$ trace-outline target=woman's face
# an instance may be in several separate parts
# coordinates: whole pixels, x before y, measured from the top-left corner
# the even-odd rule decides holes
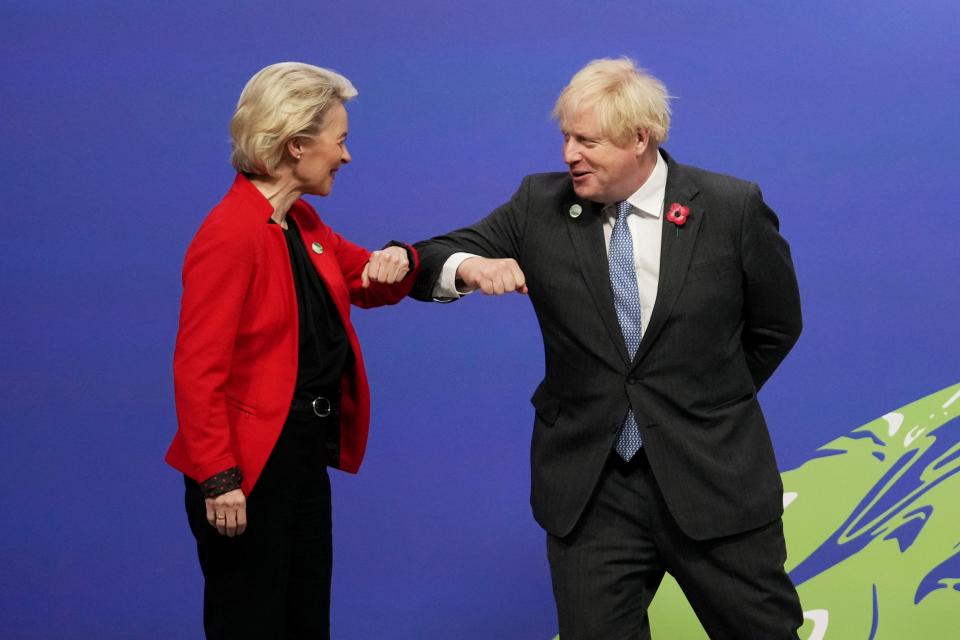
[[[335,174],[342,164],[348,163],[352,160],[345,143],[348,131],[348,119],[346,110],[342,103],[337,103],[326,115],[324,129],[312,136],[304,136],[297,138],[300,154],[299,159],[294,163],[293,174],[300,183],[303,192],[315,195],[327,196],[332,190]]]

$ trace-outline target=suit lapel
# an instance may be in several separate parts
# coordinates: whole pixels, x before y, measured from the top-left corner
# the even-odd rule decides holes
[[[658,290],[653,312],[648,327],[645,327],[642,339],[633,363],[634,368],[649,351],[670,315],[682,287],[690,262],[704,211],[693,202],[699,190],[685,173],[682,166],[677,165],[664,151],[664,156],[668,163],[668,173],[664,204]],[[674,202],[690,207],[690,212],[686,222],[678,231],[678,227],[665,218],[670,206]]]
[[[571,199],[563,202],[564,209],[562,214],[567,221],[567,227],[579,261],[587,290],[589,291],[610,337],[625,365],[630,363],[625,343],[615,310],[601,216],[602,205],[577,197],[571,193]],[[570,216],[570,209],[575,206],[581,207],[581,214],[577,217]]]

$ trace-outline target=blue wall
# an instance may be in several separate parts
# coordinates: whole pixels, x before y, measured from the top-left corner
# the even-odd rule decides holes
[[[0,253],[0,465],[3,471],[0,570],[0,638],[199,638],[201,581],[182,507],[182,482],[161,460],[175,426],[170,372],[183,252],[202,218],[231,183],[226,126],[242,84],[260,67],[281,60],[301,60],[337,69],[353,80],[361,95],[350,107],[352,164],[339,175],[333,196],[313,201],[323,217],[344,235],[372,248],[392,238],[415,240],[473,221],[509,197],[524,173],[562,169],[559,134],[547,115],[558,92],[579,66],[596,57],[630,54],[663,80],[676,98],[669,151],[680,161],[758,181],[793,247],[805,305],[806,334],[762,395],[782,470],[796,467],[823,443],[894,408],[958,381],[958,251],[960,50],[955,37],[960,11],[956,2],[834,1],[747,3],[590,1],[450,3],[304,2],[5,2],[0,9],[0,138],[3,142]],[[355,314],[375,392],[371,444],[360,476],[335,475],[335,638],[549,638],[556,630],[542,535],[527,508],[530,395],[542,372],[542,349],[533,313],[523,297],[494,300],[475,298],[444,307],[415,303]]]

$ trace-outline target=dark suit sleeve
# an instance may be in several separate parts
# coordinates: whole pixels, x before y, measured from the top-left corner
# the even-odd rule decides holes
[[[779,221],[775,214],[764,202],[758,186],[752,184],[745,205],[741,237],[741,253],[744,270],[744,323],[742,338],[746,358],[755,386],[759,390],[783,360],[799,337],[802,325],[798,286],[788,244],[779,232]]]
[[[490,258],[513,258],[519,261],[530,190],[528,176],[523,181],[511,199],[475,224],[414,244],[420,258],[420,267],[415,285],[410,295],[418,300],[433,301],[432,292],[447,259],[454,253],[467,252]]]

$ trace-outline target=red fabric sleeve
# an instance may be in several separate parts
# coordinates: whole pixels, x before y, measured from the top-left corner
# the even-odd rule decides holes
[[[409,255],[413,254],[414,264],[410,264],[410,272],[399,282],[389,285],[381,283],[371,283],[367,289],[363,288],[361,276],[364,268],[370,258],[370,251],[353,243],[328,228],[329,236],[328,243],[332,246],[350,294],[351,303],[362,308],[395,304],[407,296],[416,280],[416,272],[419,266],[419,258],[415,249],[409,245],[404,245]]]
[[[195,466],[198,482],[237,465],[232,449],[225,397],[225,384],[227,380],[244,302],[255,270],[255,247],[251,237],[244,238],[228,220],[210,221],[200,229],[187,251],[183,272],[183,292],[174,359],[174,382],[179,428],[184,439],[189,457]]]

